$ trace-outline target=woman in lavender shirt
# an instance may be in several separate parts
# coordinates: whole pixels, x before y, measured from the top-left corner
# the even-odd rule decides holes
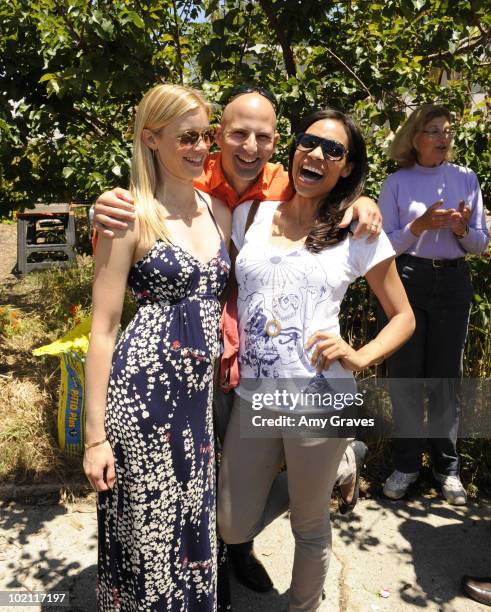
[[[462,375],[463,352],[467,334],[472,288],[470,273],[464,257],[469,253],[482,253],[489,241],[480,187],[475,173],[467,168],[449,163],[453,133],[450,113],[446,108],[433,105],[425,105],[414,112],[396,135],[389,154],[403,168],[387,178],[383,185],[379,202],[383,216],[383,226],[397,255],[397,267],[415,314],[416,330],[411,339],[386,362],[390,379],[405,379],[390,382],[396,437],[393,441],[394,471],[384,484],[384,494],[391,499],[398,499],[404,496],[410,484],[417,480],[426,439],[418,438],[423,428],[425,387],[428,399],[428,440],[434,476],[442,485],[442,493],[450,504],[466,504],[466,494],[459,477],[459,459],[456,447],[458,424],[458,382]],[[422,379],[434,379],[424,385]]]

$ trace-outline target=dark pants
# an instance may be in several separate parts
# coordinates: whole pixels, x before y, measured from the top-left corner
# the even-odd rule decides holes
[[[395,432],[400,436],[407,432],[414,436],[415,431],[424,431],[424,400],[426,395],[428,403],[427,436],[433,466],[436,472],[447,475],[457,475],[459,470],[459,460],[456,447],[459,419],[459,382],[462,376],[463,353],[467,334],[472,288],[469,269],[465,261],[461,259],[456,267],[435,267],[406,255],[397,258],[397,267],[416,318],[416,331],[406,344],[387,360],[387,373],[390,379],[412,379],[395,381],[391,394]],[[407,473],[419,471],[426,439],[414,437],[410,438],[396,437],[393,441],[393,454],[395,469]]]
[[[214,421],[215,434],[222,449],[226,432],[230,418],[235,396],[235,392],[233,389],[227,393],[221,390],[217,384],[215,384],[214,389],[213,405]]]

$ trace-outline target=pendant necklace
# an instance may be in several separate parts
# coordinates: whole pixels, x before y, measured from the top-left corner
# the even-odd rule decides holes
[[[276,337],[280,334],[282,330],[282,326],[280,318],[276,308],[275,301],[276,294],[275,291],[275,282],[276,274],[273,274],[273,282],[272,301],[271,308],[272,318],[268,319],[265,325],[264,330],[267,335],[272,338]],[[285,279],[282,286],[280,296],[282,295],[289,275],[285,274]]]
[[[267,335],[272,338],[276,337],[280,334],[282,330],[282,326],[279,315],[276,308],[276,301],[275,282],[276,274],[273,274],[273,286],[271,308],[272,318],[268,319],[265,325],[264,330]],[[280,296],[281,296],[284,290],[286,284],[287,276],[286,276],[282,286]]]
[[[194,211],[190,213],[186,213],[179,211],[175,213],[178,216],[183,220],[184,220],[186,224],[191,224],[193,217],[199,210],[199,205],[195,200],[196,206],[196,207]]]
[[[276,272],[274,272],[273,275],[272,299],[271,306],[271,310],[272,318],[268,319],[265,325],[264,330],[267,335],[271,338],[275,338],[281,333],[282,329],[280,318],[275,306],[276,297],[275,286]],[[280,295],[282,294],[285,287],[287,278],[287,274],[285,274],[285,279],[282,286]]]
[[[276,318],[275,314],[273,311],[274,318],[267,321],[265,327],[265,331],[268,336],[272,338],[277,337],[281,332],[281,325],[280,321]]]
[[[179,216],[188,224],[190,224],[192,220],[192,215],[190,214],[178,213]]]

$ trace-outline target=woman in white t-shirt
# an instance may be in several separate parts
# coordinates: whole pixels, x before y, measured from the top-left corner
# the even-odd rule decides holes
[[[394,251],[384,233],[372,242],[354,240],[347,229],[337,228],[343,212],[362,192],[367,169],[366,149],[361,133],[352,120],[339,111],[325,110],[310,115],[300,125],[290,152],[289,174],[295,193],[289,202],[262,202],[249,229],[245,232],[251,202],[239,206],[234,213],[232,238],[239,253],[236,260],[240,346],[239,357],[241,378],[224,444],[219,483],[218,518],[221,534],[227,543],[248,542],[289,504],[295,544],[295,555],[289,599],[289,611],[317,610],[329,562],[330,546],[329,502],[338,464],[347,445],[346,438],[292,435],[285,422],[266,438],[258,428],[256,437],[241,437],[241,423],[254,418],[254,402],[267,382],[281,383],[304,381],[328,381],[337,390],[354,390],[353,370],[362,370],[398,349],[413,334],[414,317],[394,264]],[[347,286],[359,276],[364,276],[382,304],[389,321],[374,340],[356,351],[339,336],[339,308]],[[285,462],[288,470],[278,474],[280,466]]]

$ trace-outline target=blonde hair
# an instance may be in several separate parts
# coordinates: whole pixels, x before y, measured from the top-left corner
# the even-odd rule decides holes
[[[200,92],[185,86],[170,84],[159,84],[148,91],[139,103],[135,118],[133,141],[133,150],[130,179],[130,190],[134,199],[140,227],[140,235],[143,242],[151,242],[157,238],[168,240],[168,236],[161,208],[155,201],[155,196],[158,184],[158,168],[154,153],[143,141],[142,136],[144,128],[156,133],[173,120],[189,111],[202,108],[210,119],[212,112],[212,106]]]
[[[432,104],[426,104],[414,111],[396,133],[388,152],[390,158],[397,162],[403,167],[412,167],[417,161],[417,151],[414,145],[414,140],[418,132],[420,132],[428,122],[438,117],[444,117],[450,121],[452,119],[449,111],[445,107]],[[450,158],[450,148],[447,157]]]

